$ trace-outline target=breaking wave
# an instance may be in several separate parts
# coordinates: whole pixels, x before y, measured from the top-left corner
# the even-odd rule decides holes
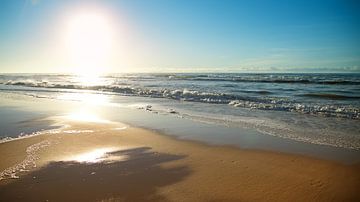
[[[86,85],[78,81],[75,76],[67,75],[21,75],[14,76],[0,75],[1,90],[18,91],[66,92],[72,90],[84,90],[93,91],[97,93],[109,93],[118,94],[124,96],[135,96],[155,98],[164,98],[183,101],[222,104],[227,104],[234,107],[239,107],[253,109],[284,111],[295,112],[325,116],[355,119],[360,119],[360,108],[357,101],[360,99],[359,90],[360,80],[357,75],[325,74],[136,74],[129,75],[114,75],[101,77],[102,82],[91,82]]]

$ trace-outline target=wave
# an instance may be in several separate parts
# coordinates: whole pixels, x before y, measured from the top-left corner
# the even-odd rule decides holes
[[[83,85],[69,84],[51,83],[47,81],[32,81],[34,80],[17,81],[10,80],[1,84],[10,85],[18,86],[35,87],[51,88],[70,89],[88,89],[92,87],[82,86]]]
[[[192,82],[164,81],[160,79],[180,79],[205,80],[209,81],[218,80],[229,80],[259,82],[292,82],[307,83],[314,82],[321,83],[328,82],[323,80],[311,81],[319,77],[313,76],[309,79],[297,76],[273,76],[269,75],[265,76],[249,75],[244,78],[234,75],[226,76],[228,75],[178,75],[160,74],[158,75],[139,75],[113,76],[117,79],[97,85],[85,85],[61,78],[50,79],[42,78],[21,77],[21,81],[16,79],[3,81],[2,84],[6,86],[0,90],[19,91],[46,91],[67,92],[71,90],[86,90],[95,91],[98,93],[113,93],[128,96],[135,96],[157,98],[163,98],[194,102],[225,104],[236,107],[240,107],[252,109],[285,111],[295,112],[356,119],[360,119],[360,112],[358,104],[353,105],[349,104],[351,100],[360,99],[359,95],[350,96],[339,93],[308,93],[300,94],[291,93],[290,99],[282,94],[285,91],[293,90],[294,86],[279,89],[275,88],[245,89],[232,84],[235,83],[223,83],[219,85],[220,89],[214,88],[194,88],[197,90],[193,90],[186,88],[192,86]],[[331,84],[338,83],[349,84],[351,80],[340,80],[337,78],[329,78]],[[344,100],[342,103],[324,102],[326,100]],[[304,101],[298,102],[298,96],[304,97],[308,102],[304,103]],[[151,81],[145,81],[145,87],[138,85],[142,84],[139,80],[146,79]],[[358,83],[355,77],[352,77],[351,83]],[[126,78],[130,80],[123,80],[117,78]],[[300,89],[307,89],[305,86]],[[228,89],[226,92],[222,88]]]
[[[359,85],[360,81],[356,75],[334,74],[206,74],[175,74],[171,75],[167,74],[160,74],[154,75],[154,79],[165,78],[169,80],[180,80],[203,81],[226,82],[240,82],[263,83],[283,83],[308,84],[314,84],[337,85]]]
[[[268,94],[272,94],[272,92],[265,90],[236,90],[236,92],[248,93],[257,94],[264,95]]]
[[[324,93],[305,93],[307,94],[303,94],[300,96],[311,97],[317,98],[330,99],[336,99],[334,100],[343,99],[360,99],[360,97],[358,96],[349,96],[336,94]]]
[[[252,83],[262,83],[307,84],[336,85],[360,85],[359,75],[344,75],[310,74],[312,75],[304,74],[232,74],[132,74],[118,75],[107,75],[100,78],[110,80],[117,82],[126,81],[167,81],[176,80],[193,81],[216,82]],[[73,75],[20,75],[14,76],[4,75],[0,75],[0,83],[4,84],[19,85],[31,85],[36,82],[36,86],[49,85],[48,80],[52,80],[70,82],[77,79],[77,77]],[[73,88],[75,84],[69,84],[68,88]],[[29,78],[37,79],[35,81],[30,79]],[[224,85],[232,85],[228,83]]]
[[[304,104],[292,102],[276,102],[269,103],[255,102],[239,100],[234,100],[228,104],[236,107],[240,107],[253,109],[268,110],[284,111],[295,112],[306,114],[320,115],[330,117],[348,118],[355,119],[360,119],[360,112],[358,108],[350,106],[346,106],[328,105],[329,104],[323,105],[318,105]]]
[[[248,78],[238,78],[234,77],[226,78],[217,78],[211,77],[207,78],[195,77],[171,77],[171,79],[191,80],[196,81],[205,81],[226,82],[242,82],[247,83],[245,82],[252,83],[275,83],[304,84],[317,84],[338,85],[359,85],[360,81],[336,80],[336,81],[327,80],[329,81],[319,81],[307,79],[266,79],[260,78],[262,79]]]
[[[184,101],[208,103],[223,104],[228,104],[231,106],[252,109],[284,111],[295,112],[335,117],[339,117],[355,119],[360,119],[360,111],[357,105],[353,106],[348,104],[343,105],[339,104],[319,103],[319,100],[313,100],[313,103],[307,103],[297,102],[296,99],[290,99],[278,97],[270,97],[272,92],[264,90],[246,90],[242,89],[237,91],[223,93],[211,88],[212,92],[199,90],[191,90],[186,88],[176,89],[168,89],[164,87],[162,88],[149,88],[124,85],[101,85],[87,86],[78,84],[60,83],[53,83],[45,81],[34,81],[32,80],[16,81],[9,80],[3,84],[7,85],[31,87],[36,87],[36,91],[40,90],[53,89],[67,90],[71,89],[82,90],[91,90],[100,93],[114,93],[126,96],[135,96],[155,98],[164,98]],[[299,96],[314,98],[320,98],[334,100],[340,100],[359,99],[360,97],[354,96],[349,96],[327,93],[306,93]],[[23,89],[14,89],[15,90],[20,91]],[[30,90],[27,87],[24,91]],[[235,93],[237,92],[242,92],[239,94]],[[11,91],[13,89],[7,89]]]

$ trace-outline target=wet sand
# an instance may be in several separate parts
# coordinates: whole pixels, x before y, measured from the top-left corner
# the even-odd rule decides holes
[[[36,163],[35,167],[26,172],[21,172],[18,179],[6,179],[0,181],[0,201],[159,201],[360,201],[360,165],[344,165],[340,163],[295,155],[273,152],[254,150],[245,150],[224,146],[211,146],[196,142],[179,140],[153,131],[111,123],[103,124],[72,122],[70,128],[65,128],[57,133],[40,135],[8,142],[0,144],[0,152],[1,156],[0,167],[1,171],[19,163],[26,159],[30,160],[33,156]],[[34,150],[28,151],[32,144],[37,146]]]

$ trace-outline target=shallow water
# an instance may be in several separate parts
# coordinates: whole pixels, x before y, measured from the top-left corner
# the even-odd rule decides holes
[[[319,144],[316,142],[289,136],[289,130],[282,129],[283,134],[288,134],[282,138],[280,131],[273,130],[274,134],[270,134],[263,131],[284,127],[280,124],[277,125],[272,122],[265,121],[264,117],[250,117],[234,120],[226,120],[215,116],[211,117],[200,114],[194,115],[196,112],[190,115],[180,109],[177,111],[168,111],[167,105],[161,104],[161,99],[155,104],[151,106],[144,100],[137,97],[127,97],[109,96],[103,100],[108,100],[107,104],[96,104],[92,102],[85,103],[81,101],[63,100],[29,97],[29,96],[10,93],[0,93],[0,113],[10,108],[17,111],[10,116],[2,116],[1,121],[8,124],[4,126],[14,133],[6,135],[16,138],[20,129],[12,130],[18,126],[16,120],[22,123],[28,123],[32,131],[41,131],[45,126],[32,121],[40,114],[49,118],[43,119],[53,123],[57,122],[54,119],[60,120],[65,119],[88,122],[101,122],[116,121],[140,127],[156,130],[168,135],[172,135],[182,139],[194,140],[210,144],[221,145],[231,145],[246,149],[255,149],[277,151],[299,154],[340,161],[346,163],[351,163],[360,162],[360,150],[347,148],[342,146],[333,146],[325,144]],[[325,133],[324,139],[332,136]],[[24,133],[21,135],[31,135],[31,133]],[[45,127],[56,127],[52,124]],[[337,141],[343,141],[343,137]],[[267,125],[273,124],[272,128]],[[29,109],[32,113],[29,116]],[[306,137],[304,133],[301,137]],[[7,119],[11,118],[12,122]],[[7,103],[11,103],[11,107]]]

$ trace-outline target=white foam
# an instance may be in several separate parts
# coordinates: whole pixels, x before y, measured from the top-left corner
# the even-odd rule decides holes
[[[0,138],[0,143],[4,143],[6,142],[13,141],[21,139],[23,139],[39,135],[48,133],[51,134],[59,133],[59,131],[57,130],[48,130],[46,131],[40,131],[34,132],[30,134],[26,134],[22,133],[18,136],[16,137],[5,137],[1,139]]]
[[[70,134],[88,133],[92,133],[95,131],[93,130],[65,130],[60,132]]]
[[[49,140],[45,140],[27,147],[26,152],[26,156],[24,160],[17,164],[6,169],[0,173],[0,180],[9,179],[14,179],[19,178],[18,174],[21,172],[25,172],[30,170],[32,168],[36,168],[36,161],[40,158],[38,152],[50,146],[53,142]]]

